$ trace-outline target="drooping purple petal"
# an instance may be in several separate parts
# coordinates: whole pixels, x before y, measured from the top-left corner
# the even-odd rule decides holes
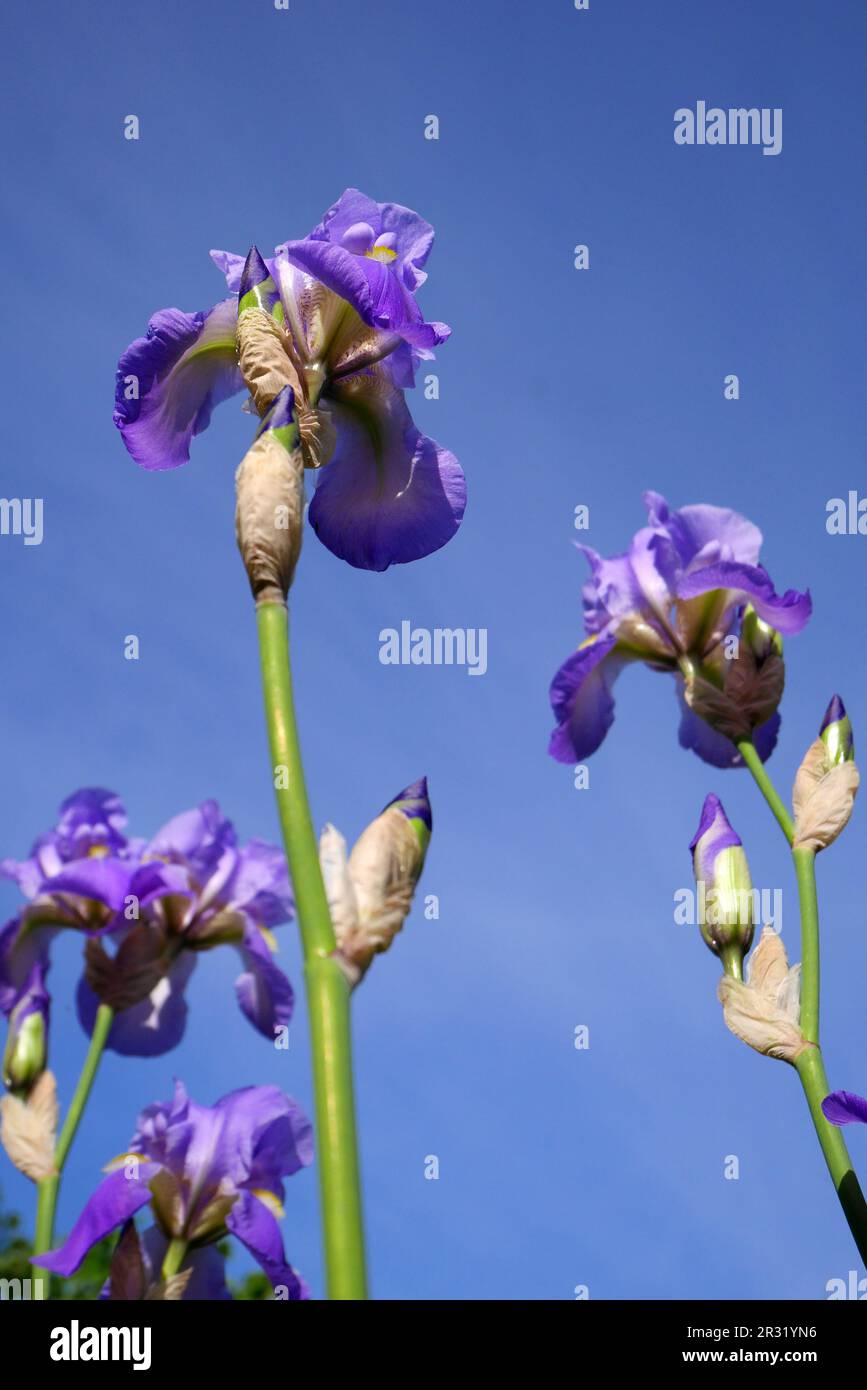
[[[309,1297],[309,1293],[303,1281],[286,1261],[280,1229],[272,1212],[250,1192],[242,1192],[226,1218],[226,1226],[247,1248],[268,1276],[274,1289],[290,1300],[301,1300]]]
[[[466,488],[463,471],[453,454],[416,429],[401,393],[382,379],[358,377],[341,387],[328,399],[338,437],[332,460],[317,475],[317,487],[309,509],[309,519],[319,538],[334,554],[356,567],[377,571],[424,557],[445,545],[459,529],[466,503]]]
[[[239,949],[245,968],[235,983],[236,993],[241,1010],[258,1031],[273,1042],[277,1031],[289,1023],[294,1009],[294,995],[290,982],[275,963],[271,952],[258,927],[249,921],[245,926],[244,937]]]
[[[182,1264],[182,1271],[192,1271],[182,1293],[182,1301],[222,1301],[231,1300],[232,1296],[225,1279],[225,1256],[214,1243],[187,1251]],[[141,1250],[149,1284],[156,1284],[160,1281],[162,1265],[168,1245],[167,1237],[154,1225],[141,1234]]]
[[[796,634],[802,630],[810,618],[812,607],[810,594],[788,589],[782,596],[776,594],[770,577],[761,565],[747,565],[731,561],[718,561],[685,575],[679,580],[677,588],[678,597],[688,599],[716,590],[726,590],[732,594],[732,603],[750,601],[760,617],[785,636]]]
[[[550,690],[550,700],[557,723],[549,744],[549,753],[560,762],[580,761],[596,751],[603,741],[614,719],[613,683],[627,659],[615,651],[617,640],[615,635],[598,638],[581,647],[566,660],[554,677]]]
[[[822,1102],[822,1110],[827,1120],[836,1125],[840,1126],[855,1122],[867,1123],[867,1099],[856,1094],[843,1090],[838,1090],[828,1095]]]
[[[157,1170],[154,1164],[138,1164],[138,1178],[128,1178],[123,1168],[113,1172],[100,1183],[90,1198],[64,1244],[56,1251],[34,1254],[32,1262],[65,1277],[72,1275],[96,1243],[130,1218],[151,1200],[151,1193],[147,1183]]]
[[[150,320],[146,336],[135,340],[121,357],[117,370],[115,422],[133,459],[146,469],[168,469],[187,462],[191,440],[208,426],[213,408],[244,388],[235,349],[237,301],[231,297],[208,311],[189,314],[176,309],[161,310]]]

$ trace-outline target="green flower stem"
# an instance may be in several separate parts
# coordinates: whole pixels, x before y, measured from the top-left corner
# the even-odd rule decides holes
[[[99,1004],[89,1047],[55,1150],[55,1174],[37,1183],[37,1207],[34,1242],[35,1250],[40,1253],[52,1248],[54,1233],[54,1222],[61,1175],[89,1098],[114,1017],[114,1010],[106,1004]],[[34,1285],[38,1297],[45,1299],[50,1297],[50,1272],[40,1267],[34,1267],[33,1278],[42,1282]]]
[[[781,828],[789,844],[792,843],[794,829],[792,819],[782,799],[777,792],[770,779],[751,739],[746,739],[738,742],[736,746]]]
[[[821,1102],[830,1092],[820,1047],[807,1047],[799,1056],[795,1064],[802,1084],[818,1139],[839,1200],[862,1261],[867,1267],[867,1203],[855,1172],[840,1128],[828,1122],[821,1109]]]
[[[359,1170],[356,1135],[352,1070],[349,984],[334,956],[336,944],[318,858],[318,850],[305,786],[290,674],[287,612],[282,603],[260,603],[257,616],[267,726],[278,809],[292,879],[303,948],[313,1064],[317,1137],[317,1163],[320,1183],[328,1297],[337,1300],[361,1300],[367,1298]]]
[[[164,1258],[161,1271],[162,1280],[168,1280],[179,1272],[187,1251],[187,1241],[183,1238],[172,1238],[169,1243]]]
[[[867,1205],[840,1129],[826,1120],[820,1105],[830,1090],[819,1043],[820,975],[819,918],[814,851],[800,847],[791,850],[798,887],[801,924],[801,988],[800,1025],[803,1036],[812,1045],[802,1052],[795,1063],[804,1091],[817,1137],[842,1208],[862,1260],[867,1264]],[[772,783],[751,741],[747,740],[737,746],[791,846],[793,837],[793,822],[783,802]]]

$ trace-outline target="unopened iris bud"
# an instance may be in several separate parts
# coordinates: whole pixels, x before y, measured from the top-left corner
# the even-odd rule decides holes
[[[282,324],[284,320],[284,312],[279,290],[268,268],[257,247],[253,246],[249,252],[242,273],[239,289],[239,300],[238,307],[239,317],[248,310],[254,308],[262,309]]]
[[[416,885],[421,874],[432,829],[433,820],[424,777],[403,790],[361,834],[347,861],[345,841],[331,825],[325,828],[320,843],[320,860],[340,955],[353,974],[355,983],[364,973],[375,955],[387,949],[408,915]]]
[[[49,997],[42,983],[41,972],[36,971],[26,990],[10,1013],[7,1040],[2,1063],[3,1083],[6,1088],[15,1093],[28,1093],[45,1069],[47,1062],[47,1048]]]
[[[284,331],[282,304],[277,287],[257,248],[253,246],[248,255],[240,281],[237,338],[239,365],[256,412],[263,417],[285,386],[291,386],[298,400],[302,398],[300,375],[290,336]]]
[[[236,536],[256,603],[285,602],[301,550],[304,500],[304,468],[292,388],[287,386],[280,393],[263,419],[253,444],[236,472]]]
[[[709,948],[722,959],[725,972],[737,980],[742,978],[743,959],[751,944],[756,923],[755,900],[747,858],[741,841],[729,822],[720,799],[711,793],[705,800],[698,829],[690,845],[698,894],[698,918],[702,936]]]
[[[828,705],[820,730],[820,737],[827,751],[829,761],[831,766],[854,761],[854,741],[851,723],[841,698],[835,694]]]

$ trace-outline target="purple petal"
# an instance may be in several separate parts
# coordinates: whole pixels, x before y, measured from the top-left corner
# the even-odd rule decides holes
[[[258,927],[250,923],[246,923],[243,942],[239,949],[246,970],[235,981],[236,993],[241,1010],[257,1030],[273,1042],[277,1030],[288,1024],[292,1016],[294,1005],[294,995],[290,982],[274,962],[272,954]]]
[[[231,1295],[225,1279],[225,1258],[215,1243],[187,1251],[183,1261],[182,1270],[192,1272],[182,1294],[182,1301],[220,1301],[231,1300]],[[165,1235],[155,1226],[147,1229],[141,1236],[141,1248],[149,1284],[160,1281],[162,1265],[168,1245]]]
[[[677,551],[681,568],[686,569],[703,552],[712,554],[714,558],[734,561],[753,566],[758,563],[762,537],[761,533],[755,525],[734,511],[706,504],[689,505],[672,512],[664,498],[652,491],[643,494],[649,515],[649,525],[662,531],[672,540]]]
[[[201,883],[212,877],[228,849],[235,846],[237,839],[232,822],[223,816],[217,801],[211,799],[190,810],[177,815],[157,832],[147,846],[146,855],[191,865]]]
[[[813,605],[809,594],[788,589],[782,596],[777,595],[767,572],[760,565],[748,565],[730,561],[719,561],[683,576],[677,586],[678,598],[691,598],[715,590],[731,590],[734,602],[750,600],[760,617],[785,636],[796,634],[802,630],[810,618]]]
[[[300,1300],[310,1296],[301,1279],[286,1261],[280,1230],[277,1221],[269,1209],[249,1192],[243,1192],[226,1217],[226,1226],[247,1248],[267,1274],[275,1289],[287,1289],[289,1300]]]
[[[74,1273],[92,1247],[104,1237],[131,1217],[151,1200],[151,1193],[147,1183],[157,1170],[153,1164],[139,1164],[139,1178],[128,1178],[123,1170],[117,1170],[104,1179],[94,1191],[64,1244],[54,1252],[35,1254],[31,1262],[66,1277]]]
[[[294,903],[285,856],[278,847],[254,838],[238,851],[232,876],[227,883],[223,897],[228,906],[244,912],[257,924],[273,927],[292,919],[294,915]]]
[[[867,1123],[867,1099],[856,1094],[843,1090],[830,1093],[821,1103],[823,1113],[828,1121],[839,1126],[855,1122]]]
[[[379,204],[356,188],[350,188],[345,191],[310,234],[309,239],[329,241],[336,244],[346,244],[347,232],[361,224],[367,224],[372,234],[371,243],[386,233],[392,238],[395,251],[395,263],[407,288],[413,292],[428,278],[422,269],[429,255],[434,239],[434,228],[414,211],[399,204],[389,203]]]
[[[555,675],[550,690],[550,700],[558,726],[550,737],[549,752],[556,760],[566,763],[583,760],[598,749],[612,724],[614,716],[614,702],[611,691],[614,682],[627,659],[615,651],[617,639],[615,635],[597,638],[571,655]]]
[[[413,296],[391,266],[364,254],[360,255],[323,240],[289,241],[278,249],[278,259],[284,257],[293,265],[320,282],[350,304],[368,326],[395,333],[417,348],[432,349],[448,339],[451,330],[444,323],[426,323]]]
[[[147,335],[134,341],[120,359],[117,371],[115,421],[134,460],[146,469],[168,469],[187,462],[192,438],[207,428],[214,407],[244,388],[235,350],[237,301],[231,297],[209,311],[189,314],[173,308],[161,311],[150,320]]]
[[[370,379],[356,378],[328,400],[338,434],[334,458],[318,472],[316,490],[309,509],[309,519],[320,540],[338,557],[357,567],[381,572],[396,563],[407,563],[421,558],[444,546],[459,529],[466,503],[466,487],[463,473],[454,455],[415,428],[401,392]]]

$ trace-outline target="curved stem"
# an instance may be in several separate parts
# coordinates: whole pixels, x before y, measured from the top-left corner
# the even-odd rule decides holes
[[[784,802],[777,792],[766,771],[752,740],[746,739],[738,742],[736,746],[781,828],[789,844],[792,843],[794,827],[792,819]]]
[[[55,1214],[61,1174],[92,1089],[114,1017],[114,1010],[106,1004],[99,1004],[87,1054],[56,1145],[55,1158],[56,1173],[37,1184],[37,1209],[34,1240],[35,1253],[47,1252],[53,1244]],[[34,1267],[34,1278],[37,1297],[45,1299],[50,1296],[50,1272],[40,1267]]]
[[[256,609],[267,725],[278,810],[293,884],[303,948],[313,1064],[317,1138],[317,1161],[321,1194],[327,1288],[330,1299],[359,1300],[367,1298],[359,1171],[352,1072],[349,984],[333,955],[336,944],[319,863],[318,850],[307,797],[295,713],[289,660],[288,617],[283,604],[263,603]]]

